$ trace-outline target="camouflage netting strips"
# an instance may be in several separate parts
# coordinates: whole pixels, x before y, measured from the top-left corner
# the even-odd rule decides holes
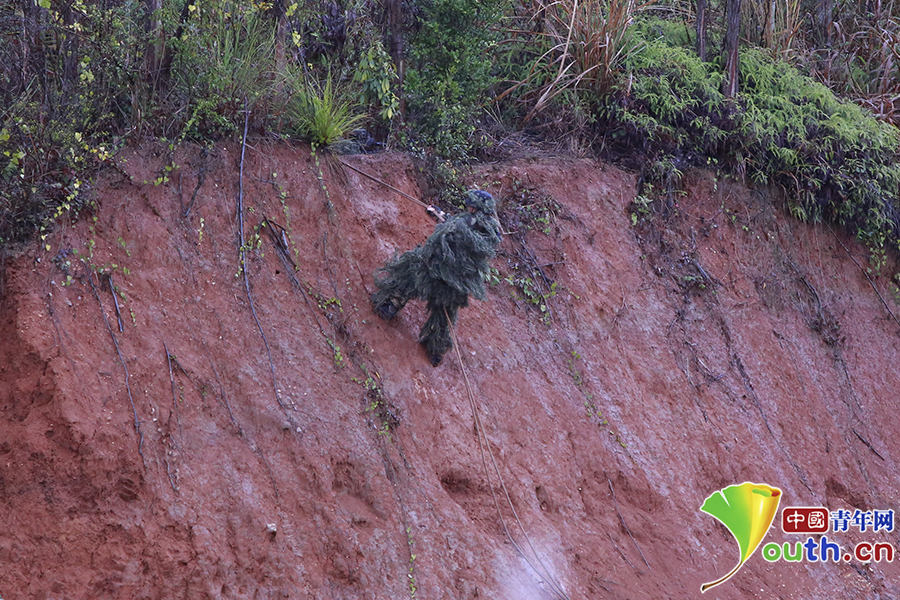
[[[500,240],[500,226],[495,216],[495,202],[488,192],[473,190],[468,192],[466,202],[469,212],[456,215],[438,225],[425,244],[390,260],[376,273],[375,282],[378,289],[372,297],[373,309],[382,318],[390,321],[412,298],[426,301],[430,316],[420,331],[419,339],[434,366],[440,363],[444,354],[452,347],[450,329],[456,322],[458,310],[468,305],[469,294],[480,300],[486,300],[484,278],[489,272],[489,260],[495,256]]]

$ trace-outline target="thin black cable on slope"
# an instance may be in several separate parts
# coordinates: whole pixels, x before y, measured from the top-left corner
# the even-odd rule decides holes
[[[237,202],[237,212],[239,232],[240,254],[240,266],[249,303],[252,314],[261,336],[267,353],[273,384],[273,389],[277,403],[282,409],[287,410],[280,398],[273,359],[267,339],[257,315],[250,288],[247,270],[246,253],[247,249],[245,244],[243,212],[243,181],[244,163],[250,111],[245,106],[245,122],[242,142],[239,181],[239,190]]]
[[[338,158],[337,162],[346,167],[390,189],[405,198],[423,207],[440,222],[445,222],[445,215],[437,207],[427,204],[389,184],[384,181],[349,164]]]
[[[139,437],[139,451],[145,470],[147,465],[143,450],[144,435],[140,427],[140,423],[130,385],[130,376],[126,362],[118,344],[117,340],[110,325],[104,310],[98,293],[93,281],[93,275],[92,271],[88,271],[88,280],[94,296],[100,307],[100,311],[107,329],[112,339],[116,352],[125,372],[125,384],[128,397],[133,411],[134,427]]]

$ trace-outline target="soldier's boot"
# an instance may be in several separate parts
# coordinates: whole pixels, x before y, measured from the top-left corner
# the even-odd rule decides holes
[[[380,303],[376,304],[376,299],[373,295],[373,309],[376,314],[377,315],[384,320],[389,321],[403,308],[404,304],[398,298],[390,297]]]
[[[440,364],[444,355],[453,346],[450,332],[450,323],[447,319],[448,314],[453,321],[455,321],[456,311],[455,307],[450,307],[445,315],[445,309],[441,307],[432,311],[420,332],[419,341],[424,348],[432,365],[436,367]]]
[[[447,351],[442,352],[438,349],[434,348],[434,344],[429,342],[431,340],[424,340],[420,342],[425,350],[430,362],[433,367],[439,366],[442,361],[444,354]]]

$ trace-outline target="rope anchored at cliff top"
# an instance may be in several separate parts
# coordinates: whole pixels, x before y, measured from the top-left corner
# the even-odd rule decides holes
[[[343,161],[344,160],[337,159],[340,164],[384,186],[405,198],[425,208],[427,212],[433,216],[440,222],[444,222],[446,217],[444,212],[433,205],[427,204],[407,193],[366,172]]]

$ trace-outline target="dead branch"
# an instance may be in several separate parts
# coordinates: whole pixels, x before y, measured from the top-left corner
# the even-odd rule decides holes
[[[121,334],[124,331],[120,308],[117,299],[115,287],[112,281],[112,273],[103,273],[98,275],[102,283],[105,283],[109,287],[114,303],[118,327]]]
[[[170,378],[173,401],[173,406],[179,430],[181,430],[181,424],[177,401],[174,378],[172,363],[172,356],[167,347],[166,343],[164,341],[164,350],[165,350],[168,367]]]
[[[442,212],[439,212],[435,207],[428,205],[414,197],[383,181],[349,164],[338,158],[337,162],[346,167],[390,189],[403,197],[412,201],[425,208],[428,213],[432,215],[442,223],[444,219]]]
[[[829,229],[837,241],[864,275],[873,289],[886,310],[896,323],[900,326],[900,321],[892,311],[875,285],[874,282],[867,272],[859,263],[840,239],[831,227],[829,225]]]

